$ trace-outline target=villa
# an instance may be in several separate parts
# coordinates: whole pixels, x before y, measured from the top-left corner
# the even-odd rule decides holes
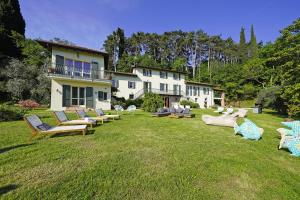
[[[39,43],[51,51],[51,65],[48,70],[48,74],[51,79],[51,110],[62,110],[79,107],[86,108],[101,108],[105,110],[110,110],[111,106],[112,86],[118,90],[114,95],[117,97],[134,100],[143,97],[144,94],[148,92],[156,93],[162,96],[166,108],[180,103],[181,100],[188,100],[199,104],[200,108],[210,107],[216,104],[224,106],[224,100],[225,96],[222,90],[211,84],[196,82],[185,80],[186,73],[169,69],[165,69],[153,67],[137,66],[133,66],[131,73],[108,71],[108,61],[109,57],[107,53],[96,50],[73,45],[61,44],[42,40],[38,40]]]

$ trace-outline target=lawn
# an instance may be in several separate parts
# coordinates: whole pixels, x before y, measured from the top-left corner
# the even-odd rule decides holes
[[[31,133],[24,121],[6,122],[0,123],[0,196],[4,199],[165,199],[300,199],[300,158],[292,157],[286,150],[277,150],[279,140],[276,129],[281,127],[280,123],[283,119],[271,112],[259,115],[249,114],[249,118],[265,129],[262,141],[249,141],[233,134],[233,129],[205,125],[201,119],[201,114],[213,114],[212,110],[194,110],[197,118],[185,119],[155,118],[144,112],[139,111],[134,114],[123,114],[122,119],[106,123],[95,128],[88,135],[84,136],[78,134],[37,138],[28,144],[28,140]],[[55,125],[55,121],[49,111],[35,111],[45,122]],[[76,118],[75,114],[69,114],[72,118]]]

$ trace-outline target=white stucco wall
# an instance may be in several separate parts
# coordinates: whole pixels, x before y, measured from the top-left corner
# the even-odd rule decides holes
[[[69,85],[75,87],[85,87],[83,88],[89,87],[93,87],[93,100],[94,108],[101,108],[105,110],[110,110],[111,108],[111,87],[110,83],[93,82],[89,82],[84,80],[75,80],[77,79],[68,80],[60,78],[52,78],[51,89],[51,110],[65,110],[66,108],[67,107],[62,107],[62,101],[63,85]],[[98,98],[98,91],[108,92],[107,93],[107,100],[105,101],[99,101]],[[80,106],[84,108],[86,107],[84,106]]]
[[[204,102],[206,97],[207,99],[207,106],[210,107],[214,105],[213,96],[214,96],[213,89],[212,87],[208,86],[199,85],[195,84],[186,84],[186,86],[192,87],[192,94],[191,96],[189,91],[189,95],[185,95],[185,98],[189,98],[189,100],[196,102],[199,104],[200,108],[204,108]],[[198,91],[195,96],[194,94],[194,87],[199,87],[200,89],[200,95],[198,95]],[[208,94],[204,94],[204,88],[206,88],[210,91],[209,92]],[[186,92],[186,89],[185,90]]]
[[[129,95],[131,94],[135,95],[136,93],[142,89],[143,89],[143,84],[140,78],[139,77],[131,76],[121,75],[113,74],[111,79],[119,82],[119,87],[117,88],[118,90],[116,94],[117,97],[124,97],[125,99],[129,99]],[[128,81],[136,82],[135,83],[136,87],[134,89],[132,88],[128,88]]]

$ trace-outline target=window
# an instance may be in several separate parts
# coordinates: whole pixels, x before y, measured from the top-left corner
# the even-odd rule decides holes
[[[173,85],[173,94],[176,95],[181,95],[181,86],[179,85]]]
[[[189,86],[186,86],[186,96],[189,96]]]
[[[146,76],[151,77],[152,75],[152,71],[148,69],[143,69],[143,76]]]
[[[107,92],[99,91],[98,92],[98,100],[101,101],[107,100]]]
[[[197,96],[197,89],[195,85],[193,88],[193,96]]]
[[[160,74],[160,78],[167,79],[168,77],[168,73],[166,72],[162,72],[161,70]]]
[[[83,62],[83,77],[90,78],[91,76],[91,64],[87,62]]]
[[[112,80],[112,87],[118,88],[119,86],[119,80]]]
[[[209,88],[203,88],[203,91],[204,95],[209,95]]]
[[[134,99],[134,94],[129,94],[129,99]]]
[[[180,80],[181,79],[180,74],[174,73],[173,74],[173,79],[176,80]]]
[[[74,64],[74,76],[81,76],[82,70],[82,62],[80,61],[75,61]]]
[[[200,96],[200,87],[198,85],[197,90],[198,96]]]
[[[71,94],[72,100],[72,105],[85,105],[85,88],[73,87],[72,88],[72,96]]]
[[[135,89],[135,82],[129,81],[128,82],[128,88],[133,89]]]
[[[168,89],[168,84],[160,83],[160,91],[166,91],[167,93]]]

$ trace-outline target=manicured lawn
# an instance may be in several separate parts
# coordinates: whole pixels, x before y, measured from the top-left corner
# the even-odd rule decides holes
[[[149,199],[300,199],[300,159],[289,155],[287,151],[277,149],[279,141],[276,129],[281,127],[280,123],[283,119],[271,113],[265,113],[261,115],[253,115],[250,111],[249,118],[265,129],[263,139],[257,142],[246,140],[233,134],[233,129],[205,125],[201,119],[201,114],[213,112],[210,110],[194,110],[197,118],[191,119],[175,119],[150,117],[148,113],[140,111],[134,115],[128,114],[122,115],[122,119],[107,123],[94,128],[94,132],[86,136],[78,135],[71,135],[48,137],[34,139],[31,145],[27,142],[31,132],[23,121],[9,122],[0,122],[0,190],[2,199]],[[55,120],[48,111],[36,111],[45,122],[55,125]]]

